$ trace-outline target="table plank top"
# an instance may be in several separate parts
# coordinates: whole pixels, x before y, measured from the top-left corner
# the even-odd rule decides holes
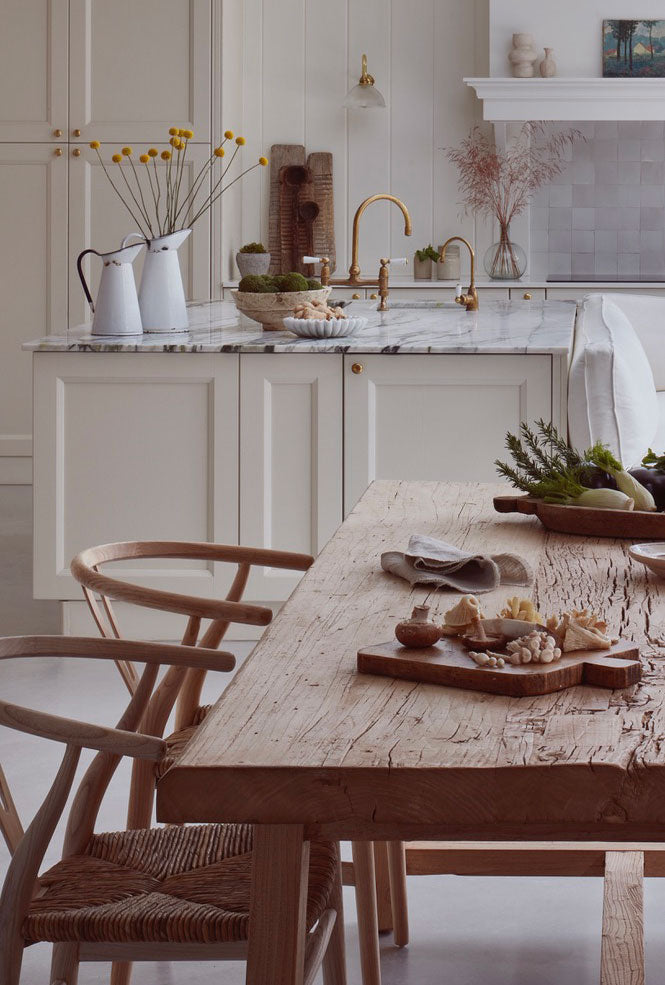
[[[175,765],[158,785],[158,809],[161,820],[202,821],[304,822],[314,830],[340,837],[436,832],[473,837],[528,830],[535,837],[554,830],[566,836],[612,831],[612,837],[657,837],[665,819],[665,693],[661,647],[665,639],[665,585],[628,557],[628,542],[548,533],[535,518],[497,515],[491,498],[506,487],[473,483],[378,481],[371,486],[315,562]],[[413,586],[382,571],[379,557],[384,550],[405,548],[411,533],[429,534],[475,552],[517,552],[531,564],[536,576],[534,588],[517,590],[534,598],[543,614],[589,606],[606,615],[612,633],[641,644],[644,667],[643,682],[621,692],[583,686],[535,698],[512,698],[357,674],[356,653],[362,646],[392,639],[395,624],[429,594],[424,586]],[[484,612],[493,616],[516,590],[504,587],[480,597]],[[430,601],[439,616],[457,600],[458,594],[437,590]]]

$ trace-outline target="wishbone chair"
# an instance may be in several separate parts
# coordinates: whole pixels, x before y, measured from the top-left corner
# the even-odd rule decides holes
[[[116,728],[77,721],[0,701],[0,725],[65,744],[65,752],[58,773],[43,803],[15,848],[0,896],[0,982],[4,985],[19,985],[23,952],[32,942],[44,941],[54,943],[50,982],[54,985],[76,985],[80,961],[243,960],[247,953],[250,903],[249,892],[252,851],[252,825],[218,824],[122,831],[110,834],[94,834],[97,813],[112,776],[123,756],[151,763],[160,762],[166,750],[164,739],[138,731],[156,682],[160,666],[231,670],[235,662],[233,655],[208,648],[127,641],[63,637],[0,637],[0,659],[62,656],[137,662],[145,664]],[[342,899],[338,845],[324,842],[310,843],[304,983],[312,985],[321,966],[325,985],[345,985]],[[67,821],[62,861],[39,877],[40,866],[70,794],[82,747],[98,751],[79,784]]]
[[[72,576],[80,583],[94,620],[103,636],[116,638],[121,635],[112,602],[121,601],[189,616],[181,643],[196,647],[202,618],[213,620],[202,637],[200,646],[217,647],[232,622],[266,626],[272,619],[271,609],[240,603],[252,565],[306,571],[314,561],[311,556],[279,551],[202,543],[148,541],[116,543],[87,548],[78,554],[71,563]],[[383,843],[353,843],[353,863],[344,863],[345,883],[355,886],[358,919],[363,985],[381,985],[378,931],[392,929],[395,914],[394,938],[398,945],[406,944],[408,938],[406,884],[400,842],[389,848]],[[206,671],[171,668],[149,702],[142,724],[142,731],[162,737],[173,706],[177,700],[176,731],[166,738],[166,752],[159,764],[136,760],[133,767],[128,810],[128,828],[147,828],[151,825],[156,779],[168,769],[207,714],[210,706],[201,706],[199,701]],[[183,558],[236,563],[237,571],[225,601],[202,599],[138,586],[99,570],[105,563],[129,559]],[[118,963],[113,968],[111,985],[129,985],[130,966]],[[126,661],[118,666],[129,689],[134,689],[136,677],[132,667]]]

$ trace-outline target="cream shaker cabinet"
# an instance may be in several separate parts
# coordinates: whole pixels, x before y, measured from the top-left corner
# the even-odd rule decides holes
[[[0,253],[4,329],[0,336],[0,361],[3,371],[0,393],[0,483],[31,482],[31,382],[29,357],[20,351],[20,343],[41,334],[63,334],[69,326],[90,318],[76,272],[76,257],[89,245],[101,251],[116,248],[133,223],[100,175],[96,157],[87,145],[93,137],[100,140],[106,157],[124,143],[143,145],[166,140],[168,127],[175,123],[195,130],[195,142],[188,151],[190,178],[209,154],[211,117],[212,0],[3,0],[0,21],[0,200],[5,230]],[[204,217],[180,253],[188,298],[205,300],[211,296],[210,217]],[[94,289],[99,275],[97,260],[87,262]]]
[[[345,515],[349,513],[373,479],[469,480],[496,481],[493,461],[503,453],[506,430],[517,430],[521,420],[551,419],[553,412],[553,361],[550,355],[407,355],[370,354],[344,357],[344,499]]]
[[[317,555],[342,521],[342,356],[334,354],[240,354],[240,542],[245,545],[295,551]],[[287,599],[299,579],[299,573],[266,568],[253,569],[247,596],[270,601]]]
[[[69,0],[70,36],[70,138],[87,142],[94,138],[104,142],[163,141],[170,125],[192,128],[197,142],[208,142],[210,138],[211,50],[211,0]]]

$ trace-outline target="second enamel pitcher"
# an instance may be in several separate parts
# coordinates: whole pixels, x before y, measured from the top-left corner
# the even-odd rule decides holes
[[[145,242],[147,249],[139,292],[139,303],[144,333],[184,332],[188,327],[188,321],[183,284],[178,256],[178,249],[191,233],[191,229],[183,229]]]

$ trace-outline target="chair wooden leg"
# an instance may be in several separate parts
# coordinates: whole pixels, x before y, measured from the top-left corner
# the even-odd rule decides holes
[[[124,962],[113,962],[111,972],[110,985],[129,985],[132,973],[132,962],[122,961]]]
[[[363,985],[380,985],[381,981],[375,873],[373,844],[369,842],[353,842],[352,847],[355,876],[355,887],[361,968],[361,972]]]
[[[374,849],[375,877],[377,904],[378,926],[379,933],[385,933],[393,930],[393,910],[391,898],[391,888],[389,874],[387,842],[374,842]]]
[[[643,918],[643,889],[644,853],[635,851],[606,852],[605,867],[600,985],[644,985],[645,979]]]
[[[78,944],[65,944],[62,943],[53,945],[53,951],[51,967],[51,975],[50,980],[53,982],[61,982],[65,985],[77,985],[78,981],[79,961],[79,949]]]
[[[399,947],[407,946],[409,940],[408,909],[406,870],[406,855],[404,843],[397,841],[387,843],[387,853],[393,920],[393,935],[395,944]]]
[[[337,916],[335,924],[322,965],[324,985],[346,985],[346,963],[344,929],[343,896],[341,876],[341,865],[339,843],[337,847],[338,865],[338,874],[334,885],[329,904],[336,912]]]

